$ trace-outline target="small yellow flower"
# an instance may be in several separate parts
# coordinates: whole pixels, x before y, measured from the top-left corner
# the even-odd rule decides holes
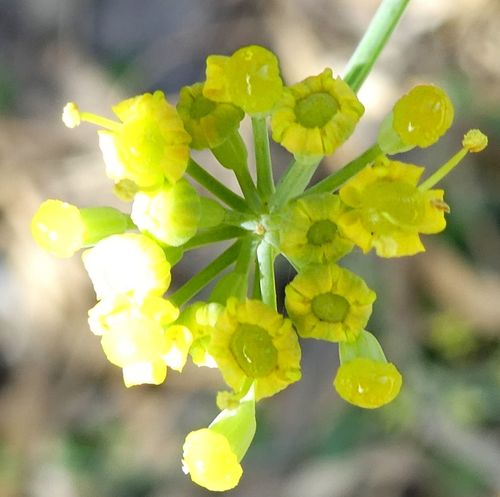
[[[370,409],[377,408],[389,403],[396,398],[402,385],[402,378],[395,366],[391,363],[386,363],[367,358],[358,357],[340,366],[334,380],[334,386],[340,396],[348,402],[359,407]]]
[[[141,231],[150,234],[159,241],[172,246],[179,246],[186,242],[196,234],[201,215],[200,210],[200,198],[195,189],[185,180],[181,180],[173,184],[166,183],[158,190],[137,192],[134,199],[131,216],[133,221]]]
[[[294,264],[301,267],[308,264],[333,262],[338,260],[352,250],[353,243],[342,235],[337,225],[337,221],[340,215],[345,211],[345,207],[338,196],[327,193],[307,196],[291,203],[288,208],[284,211],[279,229],[280,243],[280,249]]]
[[[289,315],[296,326],[300,337],[320,339],[334,342],[355,340],[367,323],[372,311],[372,304],[376,297],[375,293],[367,287],[364,281],[353,273],[334,264],[326,264],[309,266],[298,274],[286,288],[286,295],[285,304]]]
[[[81,217],[79,209],[75,206],[62,201],[50,199],[42,203],[32,219],[31,226],[32,236],[38,245],[50,253],[59,257],[70,257],[84,245],[85,231],[85,226]]]
[[[300,379],[300,360],[301,354],[297,337],[290,321],[260,301],[254,300],[239,301],[235,298],[230,298],[214,329],[209,347],[209,351],[216,361],[226,383],[237,392],[241,391],[250,379],[254,379],[256,400],[271,396]]]
[[[82,121],[91,122],[103,128],[99,132],[99,143],[105,162],[107,175],[119,186],[118,193],[123,193],[129,190],[160,187],[166,178],[170,182],[177,182],[185,172],[189,156],[189,143],[191,139],[174,107],[166,99],[160,90],[152,94],[148,93],[125,100],[114,106],[113,110],[121,122],[117,122],[86,112],[81,112],[74,103],[67,104],[63,113],[63,120],[68,127],[75,127]]]
[[[89,311],[89,325],[94,334],[101,335],[101,343],[106,356],[111,363],[122,368],[125,385],[128,387],[145,383],[158,384],[164,382],[167,372],[167,366],[179,370],[184,366],[192,338],[189,330],[170,325],[179,315],[178,309],[165,299],[150,295],[139,301],[133,296],[120,294],[102,301]]]
[[[98,299],[113,297],[119,294],[130,294],[135,295],[139,298],[149,295],[162,296],[168,288],[171,280],[170,265],[167,261],[164,252],[155,242],[145,235],[128,233],[121,235],[113,235],[100,241],[92,249],[85,251],[82,255],[83,262],[93,284]]]
[[[239,107],[249,114],[254,115],[267,113],[271,111],[277,101],[281,97],[283,85],[280,75],[278,61],[276,57],[271,51],[256,45],[239,48],[231,57],[217,56],[208,56],[207,61],[206,80],[203,92],[204,96],[214,101],[221,102],[229,102]]]
[[[113,234],[122,233],[130,227],[130,220],[128,216],[113,208],[105,207],[84,208],[80,209],[73,205],[59,200],[49,199],[42,203],[32,219],[31,227],[32,235],[37,244],[50,253],[59,257],[71,257],[77,251],[85,246],[93,245],[101,239]]]
[[[228,440],[224,435],[209,428],[199,429],[188,434],[183,447],[183,469],[185,473],[189,473],[193,482],[211,491],[222,491],[229,490],[237,486],[242,475],[243,471],[236,454],[234,453]]]
[[[252,384],[244,397],[237,402],[234,407],[223,409],[207,428],[191,432],[186,438],[183,449],[183,471],[189,474],[194,482],[212,491],[224,491],[235,487],[241,478],[242,472],[240,462],[244,457],[254,437],[256,429],[255,412],[255,391]]]
[[[105,355],[111,363],[123,369],[124,380],[127,387],[144,383],[159,384],[166,380],[167,368],[162,356],[166,351],[165,331],[158,322],[144,315],[136,315],[132,312],[122,312],[114,316],[112,326],[102,335],[101,342]]]
[[[378,160],[372,165],[367,167],[351,179],[339,192],[341,200],[352,209],[340,216],[338,223],[346,237],[350,239],[366,253],[374,247],[380,257],[395,257],[412,255],[425,250],[418,233],[430,234],[442,231],[446,225],[444,214],[450,210],[443,200],[444,190],[433,190],[421,191],[416,187],[424,168],[383,158]]]
[[[297,156],[323,156],[332,154],[352,133],[357,123],[364,112],[364,108],[348,85],[339,78],[334,79],[331,69],[326,69],[319,75],[310,77],[299,83],[285,89],[282,98],[277,104],[273,112],[271,123],[273,138],[289,151]]]
[[[400,98],[394,107],[392,126],[404,144],[422,147],[427,147],[438,141],[440,137],[444,135],[451,125],[454,117],[454,111],[452,102],[443,90],[435,86],[429,85],[420,85],[415,87],[407,94]]]
[[[207,98],[203,95],[203,83],[196,83],[195,85],[183,87],[180,92],[177,110],[184,123],[185,128],[192,138],[191,144],[191,148],[198,149],[214,148],[219,146],[226,140],[228,136],[238,130],[240,121],[244,118],[244,112],[239,108],[229,103],[222,103],[216,102]]]

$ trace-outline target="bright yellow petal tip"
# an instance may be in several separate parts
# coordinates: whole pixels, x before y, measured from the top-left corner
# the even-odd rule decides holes
[[[478,129],[472,129],[465,134],[462,142],[462,146],[468,151],[472,153],[477,153],[483,150],[487,147],[488,143],[488,137],[484,134]]]
[[[160,360],[152,362],[135,363],[130,365],[124,366],[122,371],[124,384],[128,388],[135,386],[146,384],[159,385],[165,381],[167,374],[167,368],[164,362]]]
[[[334,380],[334,386],[340,396],[346,401],[359,407],[370,409],[377,408],[389,403],[396,398],[402,385],[402,378],[395,366],[391,363],[378,362],[371,359],[363,358],[357,358],[349,362],[340,366]]]
[[[440,137],[444,135],[451,125],[454,117],[454,110],[452,102],[443,90],[433,85],[420,85],[415,87],[395,104],[393,111],[393,127],[405,144],[423,147],[427,147],[437,142]]]
[[[38,245],[50,253],[59,257],[70,257],[81,248],[84,243],[85,226],[82,220],[79,209],[75,206],[59,200],[49,199],[42,203],[32,219],[31,226],[32,236]]]
[[[211,491],[224,491],[229,490],[237,486],[243,473],[242,468],[226,437],[208,428],[205,428],[189,433],[185,440],[183,448],[183,470],[186,474],[189,473],[193,482]]]

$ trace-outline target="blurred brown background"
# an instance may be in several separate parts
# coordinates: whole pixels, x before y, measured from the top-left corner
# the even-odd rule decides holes
[[[87,329],[86,312],[94,303],[93,291],[78,259],[57,260],[39,250],[30,239],[29,221],[41,200],[57,197],[82,206],[117,204],[103,170],[94,128],[85,126],[72,131],[63,127],[59,117],[65,101],[74,100],[84,109],[110,115],[110,106],[122,98],[156,89],[164,89],[174,103],[179,87],[204,78],[204,58],[211,53],[230,53],[243,44],[260,43],[279,54],[285,79],[289,84],[330,66],[340,73],[379,3],[372,0],[0,0],[0,497],[189,497],[210,493],[191,484],[180,470],[181,445],[187,432],[208,424],[216,413],[213,394],[223,386],[217,374],[188,366],[182,376],[172,372],[163,387],[124,389],[119,370],[105,361],[98,340]],[[405,377],[405,388],[396,403],[372,413],[342,403],[330,385],[336,366],[336,347],[309,341],[303,344],[303,380],[259,407],[257,437],[244,462],[245,474],[234,496],[319,497],[492,497],[500,495],[500,163],[500,2],[496,0],[412,0],[404,18],[359,95],[368,111],[354,136],[324,167],[337,168],[373,142],[378,125],[396,99],[418,81],[443,85],[456,105],[456,122],[446,138],[434,147],[407,155],[407,160],[435,168],[458,149],[464,131],[477,126],[490,135],[489,149],[469,158],[443,184],[452,212],[446,232],[425,241],[429,251],[416,257],[387,261],[355,254],[347,261],[379,294],[370,326]],[[208,256],[203,251],[189,256],[188,265],[202,265]],[[288,158],[277,149],[273,151],[277,167],[283,168]],[[292,277],[291,270],[282,263],[282,284]],[[175,278],[182,282],[182,265]]]

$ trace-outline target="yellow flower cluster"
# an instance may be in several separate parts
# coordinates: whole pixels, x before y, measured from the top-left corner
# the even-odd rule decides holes
[[[124,100],[113,107],[117,121],[83,111],[71,102],[63,110],[63,122],[72,129],[84,122],[96,124],[107,176],[113,181],[115,194],[132,203],[129,215],[109,207],[80,208],[56,199],[44,201],[30,224],[35,241],[49,253],[66,258],[85,248],[82,259],[99,300],[89,312],[89,328],[99,338],[106,358],[121,369],[125,386],[164,383],[168,368],[181,372],[189,358],[199,367],[218,368],[230,390],[218,393],[217,402],[221,412],[209,426],[192,431],[184,441],[182,466],[194,482],[214,492],[235,488],[243,474],[241,463],[256,433],[255,403],[281,391],[302,378],[300,337],[338,343],[340,364],[332,385],[343,399],[360,408],[375,409],[395,400],[403,381],[395,365],[388,362],[377,339],[366,330],[376,296],[362,278],[339,264],[355,247],[387,258],[413,255],[424,250],[420,235],[438,233],[446,227],[445,214],[449,212],[442,189],[432,188],[467,155],[485,149],[488,137],[473,129],[464,136],[461,151],[421,182],[424,168],[387,157],[397,152],[433,144],[451,127],[454,111],[446,92],[432,85],[418,85],[397,101],[380,128],[375,146],[312,187],[306,188],[321,158],[331,154],[348,139],[365,111],[352,80],[334,77],[331,68],[290,86],[284,86],[276,55],[264,47],[253,45],[236,50],[231,56],[211,55],[206,60],[206,81],[182,88],[175,108],[160,90]],[[165,296],[170,287],[172,266],[193,250],[212,243],[235,239],[234,243],[190,279]],[[190,157],[191,150],[208,149],[221,164],[234,172],[243,196],[231,190]],[[278,312],[274,268],[275,257],[282,254],[298,273],[285,288],[286,316]],[[274,182],[267,124],[273,138],[295,157],[278,184]],[[246,113],[251,117],[255,149],[255,171],[249,171],[247,146],[238,129]],[[190,300],[218,278],[205,302]],[[204,196],[188,181],[188,176],[206,189],[211,197]]]

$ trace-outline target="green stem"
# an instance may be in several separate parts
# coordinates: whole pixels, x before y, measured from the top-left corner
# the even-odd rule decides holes
[[[311,194],[331,192],[339,188],[339,187],[353,176],[359,172],[368,164],[374,161],[382,152],[379,146],[375,144],[358,157],[336,172],[330,175],[310,188],[306,190],[302,196]]]
[[[367,29],[347,65],[344,80],[356,93],[359,90],[368,75],[402,15],[410,0],[383,0],[380,5]]]
[[[276,310],[277,306],[276,297],[275,276],[274,269],[274,261],[275,257],[274,248],[268,243],[266,241],[262,240],[257,249],[257,258],[259,266],[261,297],[264,303]]]
[[[257,260],[255,260],[254,269],[253,288],[252,293],[252,297],[253,299],[262,300],[261,290],[260,285],[260,274],[259,265]]]
[[[248,168],[247,151],[243,140],[240,134],[236,131],[229,136],[223,143],[217,147],[211,149],[213,154],[223,167],[233,170],[243,194],[249,205],[254,211],[259,212],[261,208],[261,202],[254,183]]]
[[[252,119],[252,124],[254,139],[255,156],[257,176],[257,190],[264,201],[265,201],[274,193],[274,182],[272,172],[272,166],[269,145],[269,139],[266,120],[265,117],[254,117]]]
[[[183,250],[190,250],[204,246],[209,244],[241,237],[244,234],[248,232],[241,228],[234,226],[217,226],[217,227],[205,230],[197,234],[182,246]]]
[[[302,193],[310,181],[319,164],[321,159],[312,161],[308,161],[295,159],[290,165],[278,184],[276,191],[271,199],[270,204],[271,211],[277,209],[284,205],[288,200]]]
[[[248,276],[252,265],[252,261],[254,261],[256,251],[259,241],[260,240],[253,235],[250,235],[242,240],[242,244],[235,268],[235,272],[247,275]]]
[[[227,205],[238,211],[245,212],[250,212],[245,200],[236,194],[216,179],[191,158],[190,158],[186,172],[195,180]]]
[[[169,298],[172,303],[179,307],[186,303],[206,286],[222,271],[237,260],[241,246],[241,242],[237,241],[227,249],[220,255],[173,293]]]
[[[244,196],[252,210],[259,213],[262,207],[260,198],[258,194],[247,166],[239,168],[233,168],[236,177]]]

